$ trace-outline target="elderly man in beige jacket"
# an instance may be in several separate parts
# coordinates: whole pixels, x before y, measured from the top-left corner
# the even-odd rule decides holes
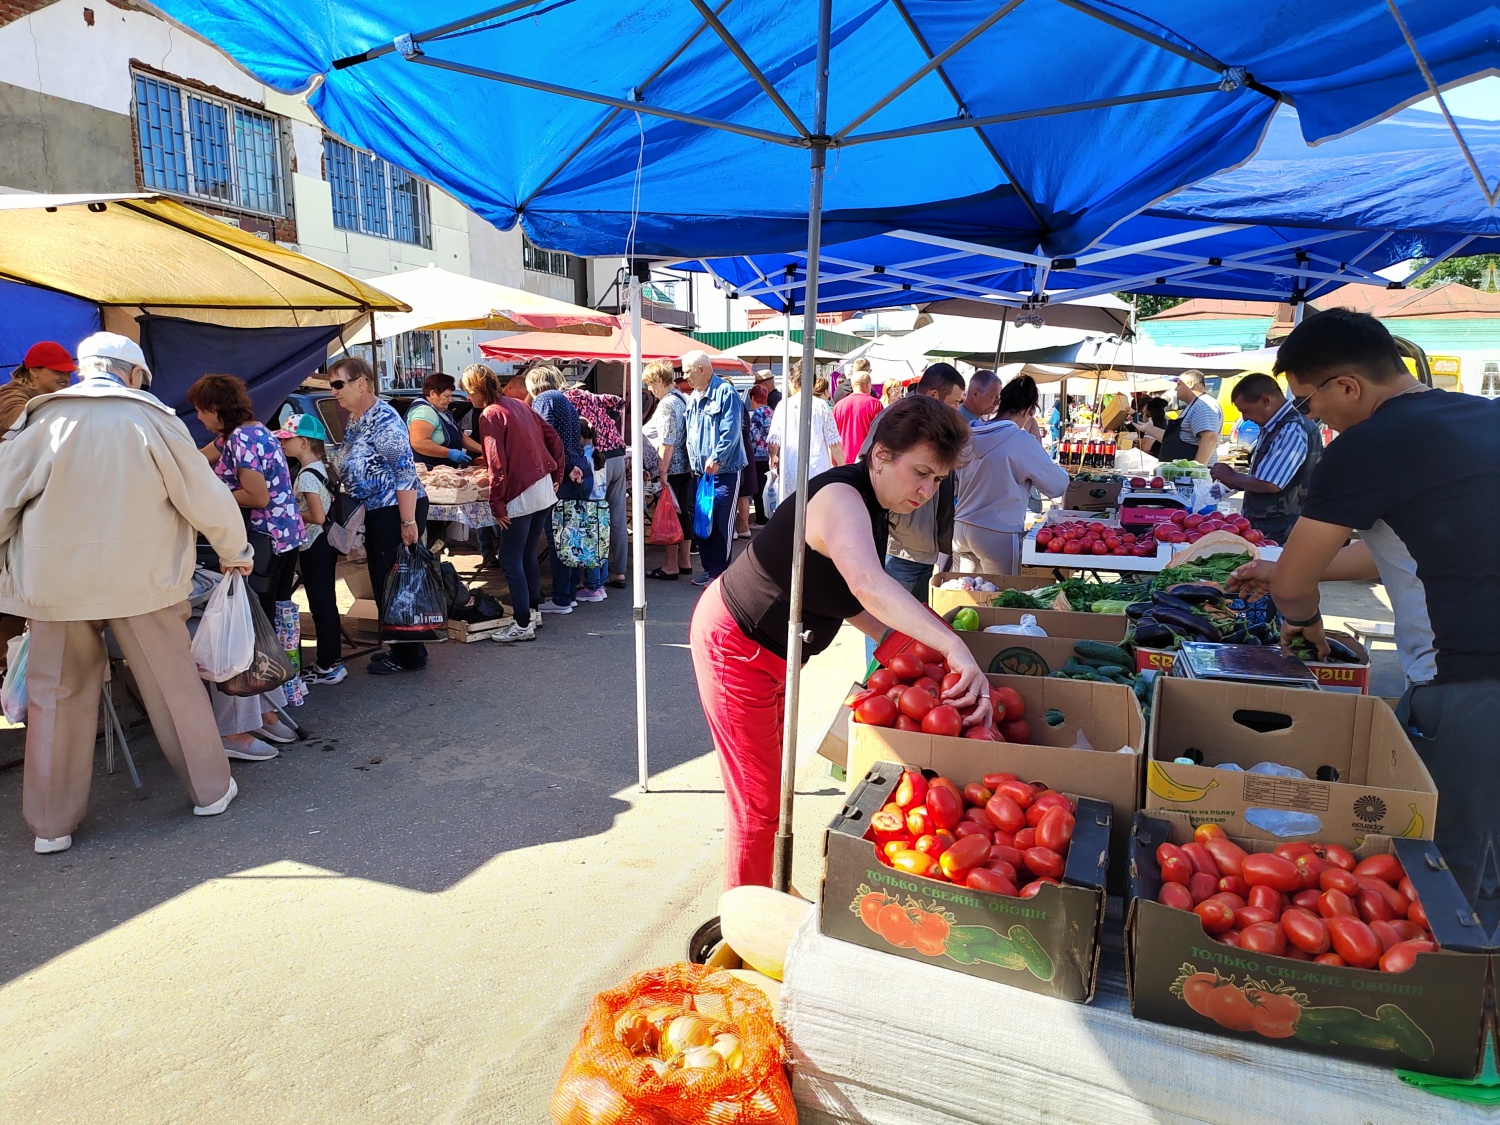
[[[195,560],[195,527],[211,541],[224,569],[249,573],[252,557],[240,511],[171,409],[143,389],[151,377],[139,345],[122,336],[99,332],[78,346],[81,381],[66,390],[33,398],[0,445],[0,610],[31,619],[27,674],[28,712],[22,806],[39,854],[65,851],[86,811],[106,654],[101,630],[108,625],[129,662],[161,749],[202,816],[220,814],[237,794],[207,696],[190,651],[187,602]]]

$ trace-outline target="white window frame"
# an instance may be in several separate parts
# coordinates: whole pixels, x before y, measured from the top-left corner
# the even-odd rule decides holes
[[[284,120],[277,115],[209,94],[194,87],[146,71],[132,70],[132,117],[137,130],[136,145],[144,188],[181,198],[204,201],[211,204],[268,218],[286,218],[289,214],[289,190],[286,173],[285,146],[286,131]],[[182,146],[186,191],[151,181],[157,165],[148,160],[146,149],[148,141],[142,122],[137,94],[142,81],[158,84],[177,92],[181,131],[172,135]],[[237,141],[239,129],[238,120],[242,116],[270,122],[274,134],[268,155],[273,163],[268,180],[274,187],[278,208],[269,209],[246,202],[247,192],[242,180],[241,155]],[[228,193],[212,190],[200,184],[196,169],[199,155],[188,109],[189,98],[221,109],[225,116],[225,155],[228,167]]]
[[[331,208],[335,229],[431,249],[432,239],[429,186],[424,180],[368,152],[354,147],[332,135],[324,133],[323,177],[333,191],[336,187],[331,173],[335,154],[347,154],[349,171],[352,177],[354,226],[340,221],[341,209],[335,199]],[[418,188],[412,196],[415,206],[415,239],[409,239],[394,233],[398,211],[397,198],[404,186],[397,183],[402,176]],[[367,197],[367,191],[378,184],[379,199]],[[377,216],[378,222],[367,221]]]

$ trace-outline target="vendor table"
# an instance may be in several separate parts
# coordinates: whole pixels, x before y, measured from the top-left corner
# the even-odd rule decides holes
[[[429,522],[457,522],[471,529],[497,526],[488,500],[480,500],[467,503],[451,505],[430,505],[427,516]]]
[[[1118,915],[1110,916],[1098,993],[1090,1005],[1072,1004],[825,937],[813,910],[788,951],[782,997],[794,1095],[801,1125],[962,1125],[1041,1121],[1084,1125],[1202,1121],[1231,1125],[1308,1125],[1381,1125],[1422,1121],[1424,1125],[1473,1122],[1483,1110],[1407,1087],[1389,1070],[1132,1019],[1126,997]]]

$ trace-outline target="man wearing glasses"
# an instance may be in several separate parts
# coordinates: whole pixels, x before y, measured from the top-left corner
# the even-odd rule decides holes
[[[1496,841],[1500,831],[1500,582],[1500,409],[1485,398],[1430,390],[1408,373],[1388,332],[1374,317],[1336,308],[1307,318],[1280,347],[1275,370],[1286,375],[1295,409],[1339,431],[1315,469],[1300,517],[1268,581],[1283,620],[1283,644],[1299,633],[1324,653],[1319,581],[1381,579],[1395,615],[1396,640],[1408,687],[1398,710],[1439,790],[1436,843],[1488,929],[1500,920]],[[1257,564],[1237,572],[1231,584],[1243,588],[1265,580],[1267,567]],[[1355,529],[1361,540],[1346,547]]]

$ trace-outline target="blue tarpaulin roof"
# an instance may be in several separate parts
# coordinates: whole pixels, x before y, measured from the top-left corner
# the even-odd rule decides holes
[[[1242,162],[1254,151],[1279,99],[1300,108],[1302,138],[1316,142],[1347,132],[1430,92],[1411,49],[1417,47],[1440,86],[1500,67],[1500,11],[1465,0],[1427,0],[1398,7],[1409,41],[1385,0],[1131,0],[832,0],[824,242],[850,241],[899,227],[1059,255],[1079,252],[1123,219],[1182,186]],[[521,221],[540,245],[587,255],[623,254],[631,228],[640,255],[696,256],[790,250],[804,241],[818,5],[810,0],[739,0],[711,8],[705,0],[541,0],[481,10],[470,0],[282,0],[274,5],[228,0],[158,0],[156,7],[217,44],[269,85],[289,93],[311,88],[308,103],[333,132],[435,182],[499,226]]]
[[[1297,113],[1282,108],[1254,159],[1179,191],[1141,215],[1128,219],[1069,263],[990,247],[947,244],[921,232],[896,232],[840,245],[822,247],[818,307],[828,311],[873,308],[988,295],[1023,301],[1041,286],[1055,296],[1124,290],[1182,296],[1213,296],[1286,301],[1297,290],[1316,296],[1349,281],[1385,283],[1375,272],[1409,259],[1500,252],[1500,214],[1486,200],[1445,120],[1435,113],[1409,109],[1355,133],[1311,149],[1302,143]],[[801,312],[806,255],[798,252],[683,262],[687,269],[707,269],[739,293],[780,308],[788,297]],[[1487,181],[1500,181],[1500,122],[1458,120],[1458,126]]]

